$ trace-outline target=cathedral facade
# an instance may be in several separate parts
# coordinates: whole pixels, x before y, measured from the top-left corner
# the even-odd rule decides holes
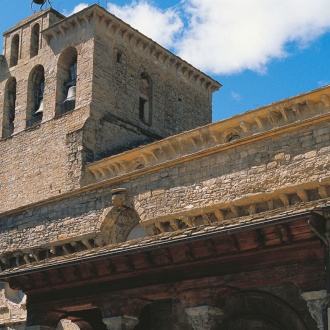
[[[67,18],[52,9],[37,12],[4,33],[4,53],[0,58],[0,329],[151,330],[224,330],[228,329],[303,330],[328,329],[330,184],[330,87],[325,87],[262,107],[222,121],[211,123],[212,94],[221,87],[219,83],[145,36],[98,5],[93,5]]]

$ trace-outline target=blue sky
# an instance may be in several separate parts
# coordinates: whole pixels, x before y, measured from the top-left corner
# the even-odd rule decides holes
[[[171,0],[101,1],[51,0],[53,8],[67,15],[94,3],[98,3],[131,25],[220,82],[224,86],[213,96],[213,120],[219,120],[299,94],[330,84],[330,6],[328,0]],[[30,7],[30,0],[5,0],[0,13],[0,28],[2,32],[10,28],[19,21],[33,13]],[[37,11],[39,6],[32,6]]]

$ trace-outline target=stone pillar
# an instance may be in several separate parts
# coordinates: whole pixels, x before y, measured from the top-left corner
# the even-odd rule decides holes
[[[311,315],[313,317],[317,324],[318,329],[323,330],[325,330],[329,327],[325,327],[323,314],[325,305],[326,305],[327,295],[326,290],[321,290],[319,291],[304,292],[301,295],[307,303],[308,308]]]
[[[127,316],[117,316],[119,317],[104,318],[102,322],[106,324],[108,330],[133,330],[135,326],[139,323],[139,319],[135,317]]]
[[[219,324],[221,323],[224,312],[220,309],[214,307],[208,306],[200,306],[196,307],[186,308],[185,311],[188,316],[188,323],[192,326],[193,330],[211,330],[216,329]]]

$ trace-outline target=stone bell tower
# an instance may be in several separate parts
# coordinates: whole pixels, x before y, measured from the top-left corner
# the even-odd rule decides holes
[[[97,5],[93,5],[69,17],[65,17],[53,9],[39,11],[16,25],[4,33],[4,54],[0,57],[0,152],[2,160],[0,171],[1,192],[0,211],[7,211],[45,200],[82,187],[90,182],[91,174],[86,170],[85,165],[109,156],[209,123],[211,119],[211,94],[220,87],[218,83]]]

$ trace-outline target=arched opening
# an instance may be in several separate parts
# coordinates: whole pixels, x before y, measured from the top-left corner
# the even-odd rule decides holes
[[[149,75],[145,72],[143,72],[140,77],[140,82],[139,109],[139,118],[144,124],[151,125],[152,121],[152,104],[151,95],[152,97],[151,88],[151,80]]]
[[[281,330],[286,329],[303,330],[307,330],[307,327],[297,313],[286,303],[273,295],[262,292],[253,291],[249,292],[240,292],[235,294],[227,300],[225,307],[225,314],[226,316],[218,330],[225,330],[229,329],[234,330],[239,330],[243,329],[252,330]]]
[[[134,328],[134,330],[143,330],[166,329],[179,329],[192,330],[192,327],[190,326],[182,305],[177,299],[166,299],[155,301],[145,306],[141,311],[139,318],[139,322]]]
[[[36,24],[34,24],[31,30],[31,34],[30,49],[30,56],[31,58],[37,55],[38,55],[39,49],[40,30],[40,26],[37,22]]]
[[[126,239],[127,241],[140,238],[147,237],[148,235],[143,226],[139,224],[136,225],[136,226],[132,228],[132,229],[129,233]]]
[[[56,330],[107,330],[106,326],[102,320],[103,318],[100,310],[96,308],[94,309],[85,310],[69,312],[65,317],[65,318],[60,320],[56,326]]]
[[[227,143],[231,142],[235,140],[240,139],[240,136],[236,130],[228,130],[230,131],[226,131],[224,135],[225,136],[224,138],[224,142]]]
[[[126,241],[131,233],[131,238],[134,233],[132,234],[133,229],[139,224],[140,218],[137,212],[133,209],[125,205],[120,206],[113,206],[106,209],[104,211],[100,218],[100,234],[98,238],[99,243],[97,244],[103,245],[120,242]],[[139,231],[139,229],[136,230]]]
[[[14,131],[15,107],[16,101],[16,80],[14,77],[10,77],[12,78],[9,78],[6,84],[5,91],[4,108],[3,119],[3,130],[2,137],[4,138],[8,137],[12,135]]]
[[[37,65],[31,72],[29,77],[28,88],[27,116],[27,127],[30,127],[36,124],[41,122],[43,116],[44,106],[43,100],[44,98],[45,80],[44,73],[44,69],[42,65]]]
[[[58,61],[57,68],[57,80],[56,115],[60,115],[74,109],[76,102],[76,93],[77,71],[77,50],[73,47],[67,47],[61,54]]]
[[[11,45],[11,49],[10,62],[9,66],[11,67],[17,65],[19,56],[19,39],[20,39],[18,34],[15,34],[13,38],[12,37]]]

